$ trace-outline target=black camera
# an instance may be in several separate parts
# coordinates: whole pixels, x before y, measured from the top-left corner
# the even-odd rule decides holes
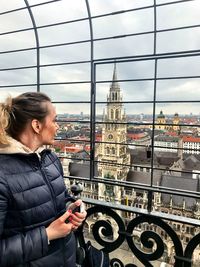
[[[83,191],[83,187],[82,184],[78,183],[77,183],[73,185],[72,184],[71,189],[72,194],[68,199],[66,205],[66,210],[70,210],[73,212],[71,213],[79,212],[83,212],[85,209],[83,202],[81,201],[80,205],[76,205],[80,203],[79,202],[78,200],[80,199],[81,193]],[[70,222],[69,221],[67,218],[66,223]]]

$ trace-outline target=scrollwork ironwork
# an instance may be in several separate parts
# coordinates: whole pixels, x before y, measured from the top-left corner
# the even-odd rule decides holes
[[[125,235],[121,234],[126,232],[125,231],[125,226],[123,221],[120,216],[116,212],[109,208],[101,206],[94,206],[96,207],[92,207],[87,210],[87,215],[86,220],[92,215],[99,213],[105,214],[114,220],[118,228],[118,236],[116,240],[113,240],[113,242],[105,240],[104,238],[108,237],[113,234],[113,228],[110,223],[109,223],[105,220],[101,219],[95,222],[92,231],[94,237],[98,244],[102,246],[104,251],[108,253],[115,250],[116,249],[123,243],[125,239]]]
[[[192,261],[192,256],[195,249],[200,243],[200,233],[198,234],[191,239],[188,243],[186,249],[185,247],[184,258],[187,259],[186,261],[185,259],[184,267],[191,267]]]
[[[121,260],[117,259],[118,258],[113,258],[110,262],[110,267],[138,267],[134,264],[128,264],[124,266],[124,265]]]
[[[153,224],[165,230],[165,232],[169,235],[171,239],[174,244],[175,254],[181,257],[183,256],[183,252],[182,245],[177,235],[169,225],[158,217],[147,216],[145,215],[140,215],[142,216],[138,216],[131,221],[130,222],[127,227],[127,233],[130,233],[126,237],[129,246],[136,257],[143,263],[145,267],[153,267],[153,266],[150,262],[150,261],[154,261],[160,259],[164,252],[164,243],[160,236],[156,233],[152,231],[143,231],[141,234],[141,241],[144,246],[151,249],[154,242],[156,245],[156,250],[151,253],[145,253],[138,248],[133,241],[133,239],[131,235],[136,227],[140,224],[143,223]],[[174,264],[175,267],[180,266],[178,260],[176,260]]]
[[[121,260],[117,259],[118,258],[114,258],[112,259],[111,259],[110,263],[110,267],[124,267],[124,265]]]
[[[87,221],[91,215],[102,213],[104,216],[99,220],[95,221],[92,231],[95,241],[103,247],[102,250],[109,253],[120,247],[122,243],[126,240],[134,256],[146,267],[153,267],[152,262],[159,260],[165,255],[165,246],[164,241],[160,235],[152,230],[141,230],[138,237],[142,248],[140,248],[134,238],[136,230],[138,233],[139,225],[146,224],[153,225],[157,228],[158,227],[168,235],[174,248],[174,267],[184,266],[185,267],[191,267],[192,261],[192,256],[195,249],[200,243],[200,233],[193,237],[188,244],[184,252],[180,239],[176,233],[169,224],[159,217],[145,214],[146,215],[139,215],[134,218],[128,223],[127,227],[125,227],[125,222],[116,211],[112,210],[110,207],[100,206],[93,206],[87,210]],[[114,258],[110,262],[110,267],[137,267],[135,264],[131,263],[125,265],[120,259]],[[117,232],[118,236],[112,240],[108,240],[109,236],[113,235],[113,225],[107,220],[110,216],[113,222],[114,221],[118,230]],[[79,230],[80,239],[84,244],[84,237],[83,232],[84,224]],[[150,248],[150,252],[144,251]]]

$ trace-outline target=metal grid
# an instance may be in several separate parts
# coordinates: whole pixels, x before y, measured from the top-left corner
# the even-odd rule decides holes
[[[12,72],[29,70],[33,72],[35,76],[35,81],[31,83],[1,83],[0,87],[1,93],[12,89],[24,91],[30,88],[36,91],[44,91],[44,88],[49,88],[53,86],[72,85],[87,85],[90,89],[90,95],[88,100],[79,100],[61,101],[53,98],[54,104],[72,104],[76,107],[77,104],[85,104],[90,106],[90,115],[89,120],[83,123],[90,123],[90,177],[80,179],[101,182],[109,184],[125,186],[136,188],[148,191],[148,210],[151,211],[152,207],[152,192],[164,192],[170,194],[174,194],[191,197],[200,197],[199,192],[189,192],[167,188],[160,188],[153,185],[154,170],[157,169],[153,166],[153,155],[151,161],[151,180],[149,185],[139,184],[132,184],[125,182],[115,181],[113,182],[107,179],[102,179],[94,176],[95,154],[95,128],[97,123],[96,118],[96,109],[98,105],[108,103],[105,101],[98,101],[96,98],[98,84],[111,83],[112,79],[98,79],[97,75],[99,66],[106,66],[115,64],[142,62],[153,62],[153,75],[150,77],[136,78],[132,77],[118,80],[119,83],[151,81],[153,84],[153,99],[144,101],[124,100],[123,104],[152,104],[152,115],[153,119],[152,126],[152,137],[151,142],[152,156],[154,153],[154,141],[156,121],[156,109],[158,104],[199,104],[200,99],[184,100],[177,99],[175,100],[157,100],[158,82],[162,81],[183,80],[191,81],[192,80],[199,80],[200,76],[194,70],[194,74],[190,71],[183,75],[169,75],[165,77],[158,73],[161,61],[179,59],[197,60],[200,55],[200,48],[190,49],[183,49],[166,52],[167,51],[160,52],[158,48],[158,41],[161,35],[167,33],[178,33],[186,31],[199,30],[200,24],[194,24],[182,25],[174,27],[158,28],[158,14],[161,8],[173,7],[177,10],[181,5],[197,3],[195,0],[169,1],[158,1],[154,0],[150,5],[142,6],[129,9],[118,9],[117,11],[94,15],[91,13],[91,1],[87,0],[84,1],[87,16],[59,22],[41,25],[37,25],[36,19],[34,16],[34,9],[54,4],[62,1],[56,0],[31,5],[29,0],[24,0],[24,6],[17,8],[8,10],[0,13],[0,18],[10,14],[15,14],[25,10],[29,15],[31,20],[32,26],[9,31],[0,32],[1,39],[20,33],[29,32],[33,32],[35,37],[35,44],[29,47],[4,50],[0,51],[0,56],[14,55],[30,51],[35,54],[35,64],[21,65],[20,60],[15,68],[11,66],[5,67],[3,63],[0,72],[4,74]],[[95,37],[95,24],[97,20],[111,18],[131,14],[134,16],[137,12],[145,11],[148,10],[152,12],[152,29],[123,34],[115,34],[102,37]],[[128,40],[129,37],[151,36],[152,42],[152,49],[150,53],[133,54],[129,55],[118,54],[110,57],[103,56],[99,56],[94,52],[102,42]],[[44,29],[51,29],[55,27],[71,25],[84,22],[88,22],[88,28],[89,38],[76,41],[63,42],[50,44],[41,45],[40,41],[41,35],[39,32]],[[53,63],[41,63],[41,53],[47,49],[53,48],[58,50],[62,48],[67,49],[71,46],[73,46],[85,44],[89,45],[90,51],[86,60],[69,60]],[[80,66],[85,65],[89,66],[87,70],[89,79],[71,80],[68,78],[64,81],[59,82],[45,81],[41,81],[46,69],[63,66]],[[74,120],[74,122],[82,123],[82,121]],[[191,127],[199,127],[198,124]],[[181,126],[190,126],[186,124]],[[68,121],[73,123],[73,120]]]

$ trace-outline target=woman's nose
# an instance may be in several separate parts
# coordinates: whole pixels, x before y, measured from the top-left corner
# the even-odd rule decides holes
[[[59,126],[57,122],[56,125],[57,131],[59,128]]]

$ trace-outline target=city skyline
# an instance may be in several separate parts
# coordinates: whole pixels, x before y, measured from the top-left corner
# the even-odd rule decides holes
[[[91,115],[89,113],[85,113],[81,111],[80,113],[57,113],[57,116],[60,116],[64,117],[64,115],[67,116],[80,116],[84,117],[84,116],[86,117]],[[200,116],[200,112],[197,114],[193,113],[185,114],[178,113],[179,117],[198,117]],[[136,113],[130,114],[126,113],[127,116],[140,116],[140,115],[142,116],[153,117],[152,113],[148,114],[149,113]],[[173,117],[174,116],[176,112],[174,113],[164,113],[165,116]],[[96,114],[96,116],[103,117],[103,114],[99,113],[100,114]],[[156,118],[160,113],[160,112],[155,114]],[[163,112],[165,111],[163,110],[162,110]]]

